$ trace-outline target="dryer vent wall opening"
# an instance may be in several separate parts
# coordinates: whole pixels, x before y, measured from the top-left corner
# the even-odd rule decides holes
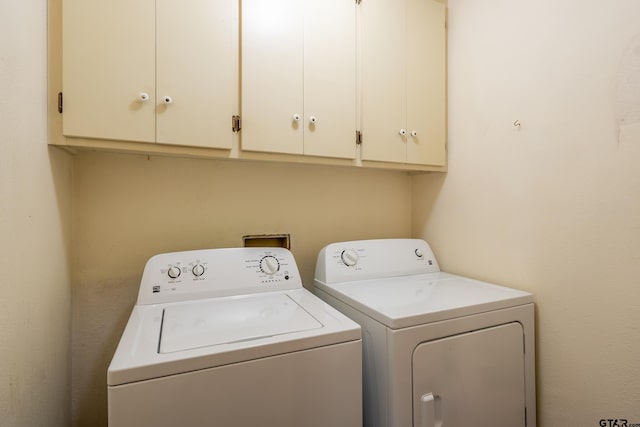
[[[244,247],[280,247],[291,250],[290,243],[290,234],[286,234],[273,234],[251,235],[246,235],[242,237]]]

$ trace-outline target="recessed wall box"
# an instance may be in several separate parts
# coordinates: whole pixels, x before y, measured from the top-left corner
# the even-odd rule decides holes
[[[244,247],[280,247],[290,249],[290,234],[264,234],[262,235],[246,235],[242,237]]]

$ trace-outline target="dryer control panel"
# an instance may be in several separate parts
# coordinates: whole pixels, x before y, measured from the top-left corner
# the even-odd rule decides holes
[[[300,275],[293,254],[285,248],[272,248],[234,248],[199,250],[169,253],[156,255],[149,259],[145,267],[138,296],[137,304],[150,304],[256,293],[269,291],[302,288]]]
[[[375,239],[334,243],[327,246],[320,251],[316,265],[315,280],[325,283],[331,283],[428,273],[440,271],[438,264],[432,251],[426,241],[418,239]]]

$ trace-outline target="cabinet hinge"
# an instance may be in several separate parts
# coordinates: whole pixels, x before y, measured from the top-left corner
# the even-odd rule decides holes
[[[232,116],[232,131],[235,133],[239,132],[241,129],[241,119],[239,115],[236,115]]]
[[[57,108],[58,106],[58,111],[61,115],[63,112],[63,94],[64,93],[60,92],[58,94],[58,103]]]
[[[356,130],[356,145],[361,145],[362,143],[362,135],[361,131]]]

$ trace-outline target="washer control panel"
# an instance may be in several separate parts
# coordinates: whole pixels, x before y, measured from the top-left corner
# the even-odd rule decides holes
[[[283,248],[227,248],[177,252],[157,255],[149,259],[145,267],[138,297],[138,304],[149,304],[234,295],[242,295],[260,292],[301,288],[302,284],[299,272],[294,258],[291,252]]]
[[[377,239],[334,243],[323,248],[318,256],[315,279],[326,283],[330,283],[386,277],[420,274],[440,271],[434,255],[426,241],[418,239]]]

